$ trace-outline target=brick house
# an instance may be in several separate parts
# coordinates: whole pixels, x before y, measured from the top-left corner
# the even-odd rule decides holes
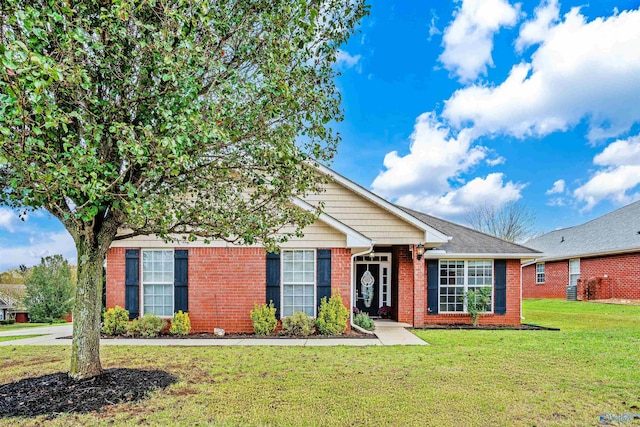
[[[640,299],[640,200],[581,225],[553,231],[526,242],[528,246],[543,252],[543,257],[523,263],[523,298],[565,298],[567,285],[577,285],[579,299],[604,299],[613,298]]]
[[[13,319],[18,323],[24,323],[29,322],[28,311],[24,305],[23,300],[26,290],[25,284],[0,284],[0,320]]]
[[[179,309],[189,312],[193,331],[210,331],[217,327],[233,332],[253,331],[249,313],[255,303],[273,301],[278,315],[287,316],[298,310],[315,317],[321,297],[339,293],[345,305],[376,315],[381,306],[391,307],[391,318],[420,328],[428,323],[467,323],[469,319],[462,297],[465,290],[488,286],[492,291],[491,313],[481,317],[484,324],[519,324],[521,296],[520,261],[535,258],[537,251],[489,236],[459,225],[394,205],[324,166],[318,166],[318,171],[330,179],[323,192],[291,201],[302,209],[314,210],[319,203],[324,203],[323,212],[315,223],[304,229],[304,237],[292,239],[282,246],[280,253],[266,253],[261,247],[243,247],[221,242],[166,243],[152,236],[139,236],[114,242],[107,253],[106,294],[107,307],[123,306],[135,317],[149,312],[168,317]]]

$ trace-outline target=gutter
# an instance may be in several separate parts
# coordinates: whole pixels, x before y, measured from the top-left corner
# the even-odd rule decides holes
[[[355,281],[355,257],[359,256],[363,256],[372,252],[375,243],[372,239],[370,247],[366,250],[358,253],[352,254],[351,259],[351,273],[350,300],[350,309],[349,307],[350,315],[350,326],[354,329],[360,332],[367,334],[374,335],[373,331],[368,331],[354,324],[353,309],[354,305]]]

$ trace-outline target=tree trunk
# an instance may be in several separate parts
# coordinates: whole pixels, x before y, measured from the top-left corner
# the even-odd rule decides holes
[[[89,378],[99,375],[103,372],[100,360],[100,342],[101,320],[103,276],[103,265],[105,257],[105,251],[96,241],[80,236],[76,241],[78,257],[76,294],[73,312],[73,331],[71,360],[69,376],[77,380]]]

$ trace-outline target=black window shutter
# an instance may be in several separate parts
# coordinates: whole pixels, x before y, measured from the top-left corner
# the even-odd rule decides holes
[[[184,312],[188,312],[188,250],[174,250],[174,312],[181,310]]]
[[[317,250],[317,307],[319,311],[321,301],[323,297],[327,297],[328,300],[331,296],[331,250],[327,249]]]
[[[438,260],[427,260],[427,299],[428,315],[434,315],[438,314],[438,269]]]
[[[139,317],[139,278],[140,270],[139,249],[127,249],[125,252],[125,308],[129,313],[129,318],[132,319]]]
[[[494,293],[495,297],[494,314],[506,314],[506,260],[494,260],[495,274],[495,291]]]
[[[273,303],[276,310],[276,318],[279,319],[280,315],[280,254],[269,252],[266,257],[266,303],[274,302]]]

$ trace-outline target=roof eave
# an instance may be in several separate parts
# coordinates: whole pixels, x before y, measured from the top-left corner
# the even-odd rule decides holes
[[[539,262],[552,262],[572,259],[581,258],[590,258],[604,256],[624,254],[627,253],[640,252],[640,246],[635,248],[630,248],[614,250],[603,251],[583,253],[566,254],[548,257],[538,257],[533,261],[522,265],[527,266]]]
[[[535,259],[535,254],[527,253],[451,253],[443,251],[435,251],[429,254],[429,251],[425,251],[424,256],[425,259],[497,259],[515,259],[522,260]]]

